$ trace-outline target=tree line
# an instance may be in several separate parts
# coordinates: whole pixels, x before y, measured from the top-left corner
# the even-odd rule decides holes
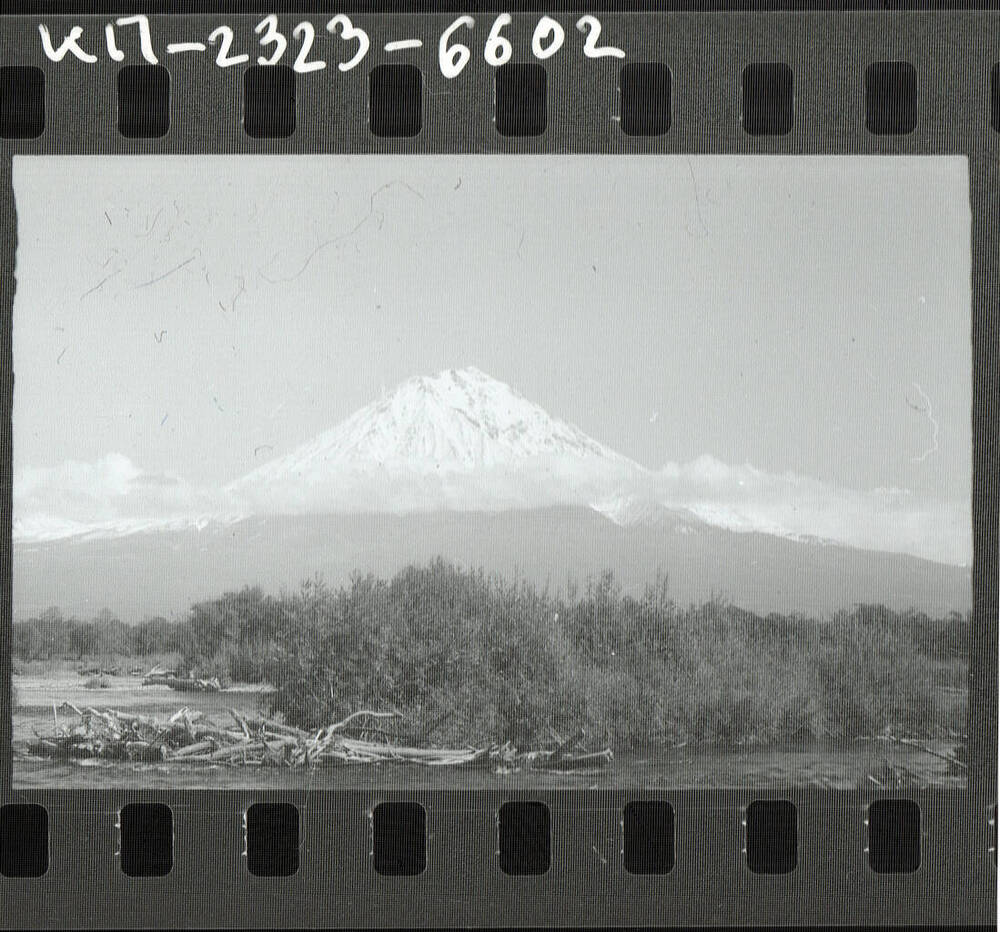
[[[939,710],[935,697],[939,667],[961,665],[969,653],[970,615],[932,618],[918,612],[894,612],[880,605],[857,605],[822,620],[798,614],[757,615],[716,599],[693,606],[673,603],[666,578],[655,580],[640,597],[626,594],[610,572],[564,594],[437,560],[423,566],[409,566],[388,579],[361,573],[337,588],[312,579],[293,592],[271,595],[253,586],[196,604],[178,623],[157,618],[130,626],[108,615],[84,623],[51,611],[14,627],[14,655],[25,659],[85,656],[91,647],[123,654],[178,653],[182,670],[226,680],[271,683],[270,708],[298,726],[318,727],[359,709],[396,710],[405,714],[399,737],[426,742],[512,741],[523,746],[581,731],[593,741],[628,747],[676,742],[767,743],[828,736],[854,737],[890,731],[923,737],[965,727]]]
[[[156,617],[132,624],[125,623],[108,610],[104,610],[95,617],[83,620],[73,617],[65,617],[58,608],[53,607],[23,622],[14,622],[12,632],[12,657],[23,661],[46,660],[82,660],[88,657],[119,655],[140,657],[178,651],[182,644],[186,623],[174,622],[162,617]]]

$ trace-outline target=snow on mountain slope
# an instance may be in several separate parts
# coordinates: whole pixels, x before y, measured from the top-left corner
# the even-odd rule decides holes
[[[447,370],[434,376],[413,378],[401,384],[388,398],[369,404],[332,429],[323,433],[287,455],[261,466],[245,478],[277,479],[292,475],[308,478],[312,472],[340,465],[391,468],[420,472],[463,471],[477,468],[514,465],[535,456],[556,455],[583,460],[598,459],[639,468],[624,457],[587,436],[578,428],[551,417],[539,406],[529,402],[504,383],[494,379],[474,367]]]
[[[475,368],[469,367],[405,381],[388,397],[371,404],[286,455],[264,464],[225,488],[226,492],[251,503],[251,508],[283,512],[360,510],[403,512],[439,508],[455,510],[490,510],[588,502],[613,492],[644,471],[638,464],[599,443],[574,426],[553,417],[506,385]]]
[[[701,518],[690,509],[682,507],[671,507],[649,498],[638,495],[623,495],[593,503],[590,507],[620,527],[652,527],[671,530],[679,534],[696,533],[711,523]]]
[[[201,531],[208,527],[229,525],[242,520],[244,516],[232,513],[213,513],[142,518],[118,518],[86,523],[44,515],[32,515],[26,518],[14,520],[12,528],[12,541],[16,544],[27,544],[61,540],[71,538],[78,540],[98,540],[125,537],[137,534],[161,532]]]
[[[683,532],[667,524],[619,526],[588,507],[567,507],[516,511],[298,515],[254,517],[232,524],[141,533],[126,537],[53,540],[16,548],[12,576],[14,617],[26,618],[56,604],[66,613],[89,618],[106,606],[126,620],[185,612],[194,602],[253,584],[275,593],[320,574],[330,585],[349,584],[352,572],[371,573],[386,577],[411,564],[421,565],[436,557],[559,590],[573,579],[580,587],[610,568],[628,592],[639,597],[660,572],[669,575],[670,593],[681,605],[720,595],[749,610],[827,613],[861,600],[938,614],[970,608],[972,591],[968,569],[932,563],[907,556],[836,546],[819,546],[762,534],[738,534],[704,525],[696,532]]]

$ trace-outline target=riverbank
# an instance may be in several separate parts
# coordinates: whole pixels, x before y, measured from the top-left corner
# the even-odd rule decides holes
[[[297,769],[270,767],[244,768],[219,765],[131,763],[98,760],[58,761],[14,757],[14,785],[19,788],[100,788],[117,787],[173,789],[367,789],[378,788],[495,790],[500,789],[684,789],[729,788],[779,789],[788,787],[851,790],[866,787],[878,789],[867,778],[885,773],[887,765],[910,775],[907,788],[960,788],[966,785],[964,774],[952,772],[947,762],[921,749],[908,747],[876,748],[869,741],[837,744],[816,743],[803,747],[755,749],[692,748],[664,749],[647,755],[619,754],[609,766],[588,773],[550,773],[538,771],[500,774],[491,771],[384,763],[368,765],[324,766]],[[926,743],[927,747],[945,754],[954,750],[954,742],[941,740]]]
[[[324,765],[294,769],[283,767],[240,767],[201,763],[145,763],[98,760],[54,760],[26,755],[25,748],[38,732],[51,732],[61,704],[114,708],[151,716],[168,716],[183,706],[221,720],[228,718],[230,707],[249,717],[260,713],[266,700],[266,686],[237,684],[217,693],[179,693],[164,686],[141,686],[141,677],[110,677],[107,689],[87,689],[81,676],[71,671],[51,676],[21,676],[13,678],[19,701],[13,715],[14,783],[18,788],[94,788],[123,787],[176,789],[297,788],[329,789],[394,788],[448,789],[549,788],[661,788],[668,789],[744,787],[775,789],[783,787],[845,789],[882,786],[896,788],[900,779],[912,788],[965,786],[965,775],[938,755],[953,756],[957,741],[941,738],[921,741],[922,748],[881,741],[810,740],[792,745],[729,747],[702,745],[617,753],[609,766],[586,773],[502,773],[446,767],[429,768],[388,762],[346,766]],[[962,715],[968,696],[962,688],[941,687],[938,700],[956,717]]]

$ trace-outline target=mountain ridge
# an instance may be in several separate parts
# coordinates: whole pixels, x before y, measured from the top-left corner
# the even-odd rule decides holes
[[[571,577],[580,582],[611,569],[627,591],[637,595],[662,572],[669,576],[671,597],[684,604],[720,595],[748,610],[826,613],[863,601],[942,614],[971,607],[971,571],[903,555],[832,545],[811,544],[759,533],[740,534],[704,525],[689,533],[669,524],[620,527],[589,507],[557,506],[529,511],[259,516],[196,530],[148,531],[125,538],[71,539],[17,546],[13,563],[14,606],[19,619],[54,604],[83,618],[107,606],[126,618],[183,612],[194,602],[251,584],[276,592],[319,574],[332,584],[347,583],[354,572],[388,576],[407,565],[441,557],[466,566],[560,587]]]

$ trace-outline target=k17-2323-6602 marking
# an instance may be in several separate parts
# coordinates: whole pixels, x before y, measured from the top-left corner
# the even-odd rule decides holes
[[[235,47],[237,37],[231,25],[218,25],[201,41],[172,42],[166,45],[166,54],[206,53],[210,47],[216,47],[215,64],[221,68],[248,63],[252,55]],[[98,62],[98,55],[87,47],[100,49],[100,37],[86,36],[84,26],[74,25],[57,43],[46,24],[40,23],[38,28],[44,53],[52,62],[61,62],[69,55],[82,62],[92,64]],[[463,31],[476,29],[476,21],[470,14],[457,17],[437,38],[439,67],[443,76],[451,80],[461,73],[472,57],[472,50],[459,40]],[[140,56],[147,63],[157,65],[160,60],[156,53],[149,19],[142,14],[118,17],[104,26],[104,44],[108,57],[118,63],[126,58],[118,43],[118,31],[132,27],[138,31]],[[352,57],[336,64],[341,72],[350,71],[364,60],[371,46],[370,34],[344,14],[337,14],[325,24],[325,32],[343,42],[354,44]],[[280,28],[277,14],[268,14],[254,28],[257,45],[269,53],[256,56],[256,64],[267,66],[279,65],[288,50],[290,40]],[[540,60],[552,58],[566,43],[566,29],[558,20],[544,14],[536,24],[530,44],[532,56]],[[292,39],[300,44],[291,67],[300,74],[326,69],[328,62],[320,58],[311,58],[317,30],[309,20],[302,20],[291,31]],[[512,23],[511,13],[501,13],[495,18],[483,45],[483,57],[489,65],[498,67],[511,60],[514,52],[513,43],[503,35],[503,29]],[[586,13],[576,20],[575,27],[583,36],[582,51],[587,58],[626,57],[623,49],[610,45],[598,46],[603,26],[595,16]],[[423,47],[424,42],[418,36],[387,40],[383,46],[385,52],[392,53]]]

